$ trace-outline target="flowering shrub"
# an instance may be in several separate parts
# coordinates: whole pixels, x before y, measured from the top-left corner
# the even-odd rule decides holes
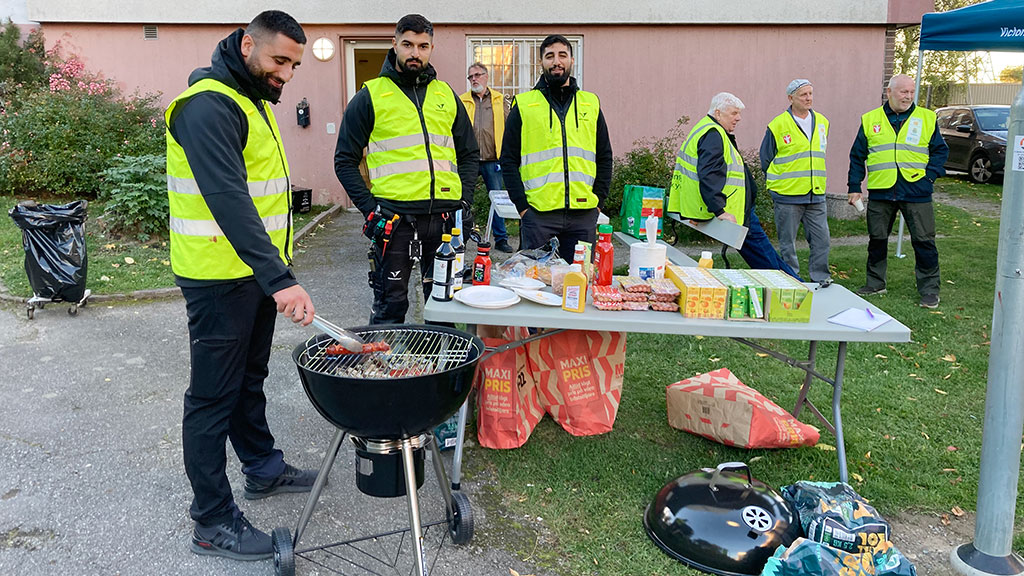
[[[0,192],[28,196],[47,195],[95,198],[101,190],[101,175],[116,157],[162,154],[164,147],[163,129],[156,95],[124,95],[116,84],[89,73],[77,56],[64,57],[59,43],[45,54],[42,81],[35,85],[24,84],[19,90],[0,99]]]

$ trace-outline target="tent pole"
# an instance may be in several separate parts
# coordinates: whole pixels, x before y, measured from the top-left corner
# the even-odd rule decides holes
[[[1012,550],[1017,491],[1021,460],[1021,436],[1024,429],[1024,355],[1020,352],[1024,346],[1024,259],[1024,168],[1018,164],[1016,146],[1024,137],[1024,88],[1018,94],[1010,111],[1007,166],[1004,176],[989,364],[979,479],[976,522],[973,542],[956,547],[951,554],[951,564],[958,573],[969,576],[984,575],[1024,575],[1024,560]]]

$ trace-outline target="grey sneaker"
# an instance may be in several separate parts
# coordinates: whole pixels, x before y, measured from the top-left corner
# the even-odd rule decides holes
[[[191,549],[195,554],[217,556],[244,561],[254,561],[268,559],[273,556],[273,546],[271,536],[255,528],[239,511],[237,517],[220,524],[206,525],[196,522],[191,542]]]
[[[284,472],[274,479],[263,479],[250,476],[246,476],[244,492],[244,498],[251,500],[259,499],[281,493],[310,492],[317,475],[316,470],[300,470],[286,463]]]
[[[874,288],[867,286],[862,286],[856,290],[856,294],[862,296],[878,295],[887,293],[886,288]]]
[[[923,295],[918,306],[929,309],[936,309],[939,305],[940,299],[937,294]]]

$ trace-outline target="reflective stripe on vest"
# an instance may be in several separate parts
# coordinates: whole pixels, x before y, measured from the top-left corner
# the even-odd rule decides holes
[[[528,202],[535,209],[542,212],[565,208],[578,209],[595,208],[598,204],[598,198],[592,191],[597,172],[596,158],[597,122],[600,111],[599,99],[592,93],[579,90],[574,95],[575,101],[570,103],[564,120],[558,117],[541,91],[533,90],[516,96],[515,103],[522,120],[520,172]]]
[[[814,115],[813,132],[810,141],[792,116],[789,109],[772,120],[768,126],[774,137],[776,148],[776,155],[770,164],[766,176],[766,185],[769,190],[781,195],[802,195],[812,192],[816,194],[824,194],[826,189],[826,172],[825,159],[829,122],[823,115],[812,111]]]
[[[426,95],[420,109],[389,77],[379,77],[365,83],[371,98],[374,115],[374,126],[369,138],[366,161],[373,195],[378,198],[400,201],[412,201],[436,199],[457,200],[462,198],[462,188],[457,169],[457,158],[452,129],[459,104],[452,89],[444,82],[433,80],[426,86]]]
[[[862,128],[867,139],[868,153],[866,164],[868,189],[888,189],[896,184],[898,171],[907,182],[914,182],[924,177],[929,158],[929,144],[936,126],[936,116],[933,111],[917,106],[903,123],[898,136],[886,115],[883,106],[862,115]]]
[[[212,215],[194,178],[183,149],[174,139],[168,128],[165,135],[167,154],[167,179],[170,219],[170,258],[174,274],[181,277],[200,280],[227,280],[243,278],[253,275],[252,269],[241,260]],[[289,179],[286,155],[280,144],[279,131],[271,108],[263,101],[266,120],[253,101],[222,83],[212,79],[203,79],[194,84],[172,101],[165,113],[165,122],[168,126],[177,107],[200,92],[216,92],[230,97],[247,116],[248,132],[243,152],[249,196],[259,215],[269,238],[278,251],[283,262],[290,265],[291,251],[291,225]]]
[[[696,220],[709,220],[715,217],[708,209],[700,194],[699,179],[697,172],[697,152],[699,140],[703,135],[712,130],[718,131],[722,138],[724,162],[727,167],[726,181],[722,191],[726,198],[724,211],[734,216],[738,224],[743,225],[745,220],[746,206],[746,181],[742,157],[729,138],[725,130],[709,116],[706,116],[696,124],[680,148],[678,153],[669,196],[668,211],[678,213],[683,217]]]

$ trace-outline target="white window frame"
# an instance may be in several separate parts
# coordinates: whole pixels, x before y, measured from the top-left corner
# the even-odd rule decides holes
[[[488,35],[467,35],[466,43],[467,67],[477,60],[474,50],[475,46],[519,45],[519,61],[512,64],[517,67],[514,76],[516,84],[512,86],[499,85],[495,81],[497,77],[493,71],[493,63],[483,62],[490,68],[490,87],[501,92],[510,99],[519,93],[526,92],[533,88],[540,76],[540,58],[537,52],[546,35],[518,35],[514,36]],[[584,84],[584,35],[566,35],[566,39],[572,43],[574,63],[572,74],[582,90]],[[467,79],[466,87],[469,91],[470,85]]]

